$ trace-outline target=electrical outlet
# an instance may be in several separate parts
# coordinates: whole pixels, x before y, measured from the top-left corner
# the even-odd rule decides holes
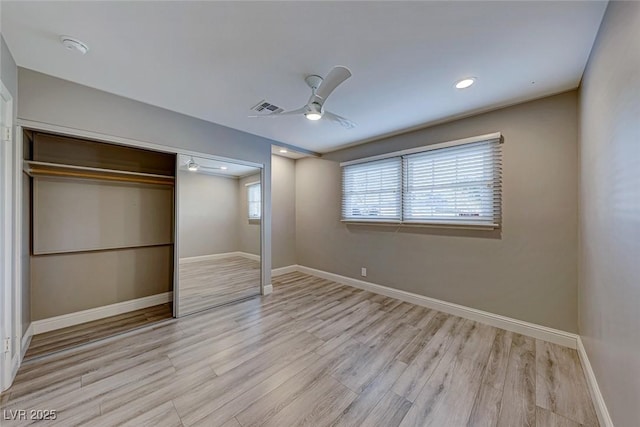
[[[362,277],[366,277],[367,275],[367,268],[363,267],[361,269],[361,275]]]

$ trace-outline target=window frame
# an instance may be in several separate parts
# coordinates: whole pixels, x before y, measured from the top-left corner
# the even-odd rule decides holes
[[[494,133],[424,146],[340,163],[342,179],[340,221],[349,224],[424,227],[462,228],[473,229],[500,229],[502,225],[502,150],[503,138],[500,132]],[[492,162],[491,193],[491,203],[494,207],[491,216],[491,222],[484,220],[477,221],[428,219],[405,219],[407,204],[404,199],[408,196],[407,175],[408,159],[419,157],[417,155],[440,149],[458,147],[473,144],[483,143],[498,144],[490,147],[491,157],[495,157]],[[347,167],[365,163],[371,163],[385,160],[395,158],[400,159],[401,165],[400,181],[401,189],[399,200],[400,216],[399,220],[367,218],[351,218],[345,216],[345,172]]]
[[[262,197],[261,180],[256,182],[252,182],[245,184],[247,192],[246,200],[247,202],[247,217],[249,221],[256,221],[261,220],[262,216]],[[257,201],[251,199],[252,189],[257,187],[258,191],[258,196],[259,196]],[[258,216],[252,216],[252,204],[256,203],[258,204]]]

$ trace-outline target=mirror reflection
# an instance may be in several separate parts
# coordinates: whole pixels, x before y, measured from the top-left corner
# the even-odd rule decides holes
[[[179,258],[177,312],[181,316],[260,294],[261,268],[261,168],[211,159],[179,155],[178,160],[177,185],[178,219],[178,244]]]

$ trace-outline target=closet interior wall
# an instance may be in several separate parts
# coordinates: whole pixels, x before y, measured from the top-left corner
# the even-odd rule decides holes
[[[174,207],[175,155],[25,130],[25,172],[29,174],[28,190],[25,194],[29,201],[29,229],[31,318],[35,321],[173,291],[174,257]]]

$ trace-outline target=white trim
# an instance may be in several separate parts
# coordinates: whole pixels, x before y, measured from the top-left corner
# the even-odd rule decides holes
[[[297,271],[334,281],[343,284],[429,308],[503,329],[571,348],[576,350],[578,336],[575,334],[488,312],[404,291],[315,269],[303,266],[298,266]]]
[[[231,252],[215,254],[206,255],[190,257],[182,258],[179,259],[179,264],[185,264],[202,261],[221,259],[239,256],[256,261],[260,261],[261,257],[258,255],[248,253],[239,251],[234,251],[236,252]]]
[[[198,256],[182,258],[179,259],[179,264],[185,264],[202,261],[213,260],[228,258],[238,256],[245,257],[244,253],[235,251],[237,252],[229,252],[225,253],[213,254]]]
[[[601,427],[614,427],[613,423],[597,382],[596,377],[589,360],[587,353],[580,336],[577,337],[577,350],[583,369],[595,409]]]
[[[180,264],[180,253],[181,249],[179,232],[180,216],[180,189],[181,185],[179,169],[179,156],[176,155],[175,168],[174,202],[173,219],[173,240],[174,244],[173,257],[173,284],[172,288],[173,292],[173,315],[178,319],[181,315],[179,304],[180,296],[179,282]]]
[[[288,265],[290,266],[286,266],[278,268],[272,269],[272,277],[278,276],[286,274],[293,272],[299,271],[299,266],[297,265]]]
[[[237,255],[242,257],[250,259],[256,261],[261,261],[261,256],[245,252],[236,252]]]
[[[173,292],[168,292],[154,295],[100,307],[67,314],[32,322],[33,330],[33,334],[39,334],[100,319],[166,303],[171,302],[173,298]]]
[[[30,344],[33,334],[33,324],[31,323],[22,337],[20,344],[20,349],[16,353],[14,357],[11,361],[11,370],[9,380],[9,384],[12,384],[19,369]]]
[[[265,285],[262,290],[262,295],[268,295],[272,293],[273,292],[273,288],[272,284],[268,284],[270,285]]]
[[[387,153],[349,161],[339,163],[341,167],[383,159],[403,156],[416,153],[451,147],[461,145],[484,141],[498,139],[502,138],[501,132],[493,133],[449,141],[431,144],[424,146]]]
[[[493,224],[466,222],[458,222],[432,221],[428,222],[408,221],[375,220],[371,219],[340,219],[341,223],[348,225],[381,226],[402,228],[400,227],[429,228],[458,229],[471,230],[492,230],[500,228],[499,224]]]
[[[24,356],[25,355],[27,351],[34,333],[33,334],[34,328],[33,323],[32,321],[27,329],[22,338],[21,349],[21,355],[20,360],[23,360]]]
[[[13,178],[17,176],[16,165],[16,160],[19,154],[17,148],[16,129],[14,125],[15,119],[15,108],[13,96],[0,79],[0,101],[7,106],[0,121],[0,219],[0,273],[0,391],[8,389],[14,378],[20,359],[20,350],[18,346],[18,332],[21,328],[21,303],[19,302],[21,285],[18,287],[20,255],[20,233],[15,229],[19,222],[19,207],[16,202],[18,195],[15,190],[22,181]],[[9,349],[5,352],[5,340],[9,340]]]

